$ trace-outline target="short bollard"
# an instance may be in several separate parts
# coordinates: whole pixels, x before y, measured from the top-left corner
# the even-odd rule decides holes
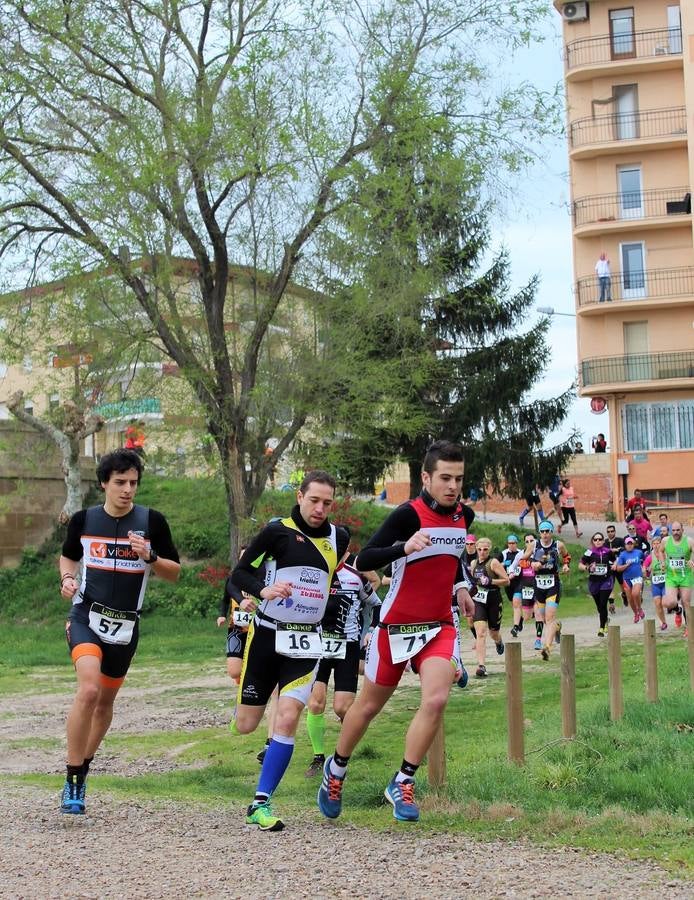
[[[687,612],[687,623],[688,635],[687,639],[688,645],[688,652],[690,675],[690,690],[694,693],[694,608],[694,604],[690,601]]]
[[[621,664],[621,634],[619,625],[608,625],[608,665],[610,708],[610,717],[613,722],[623,717],[623,698]]]
[[[650,702],[658,702],[658,682],[656,648],[656,642],[655,619],[646,619],[644,622],[644,645],[646,680],[646,699]]]
[[[574,738],[577,732],[576,713],[575,647],[575,636],[571,634],[562,634],[560,647],[561,677],[562,736],[567,739]]]
[[[522,685],[522,665],[521,646],[520,642],[511,642],[506,644],[505,659],[507,698],[508,741],[508,759],[520,765],[524,764],[523,702]]]
[[[445,784],[446,776],[445,745],[445,734],[444,721],[442,719],[428,752],[428,774],[429,786],[434,789],[439,789]]]

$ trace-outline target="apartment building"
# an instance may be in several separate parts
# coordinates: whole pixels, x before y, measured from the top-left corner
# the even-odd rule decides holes
[[[694,504],[694,227],[691,198],[694,181],[694,0],[676,4],[669,0],[589,0],[581,2],[553,1],[563,21],[568,148],[572,206],[572,233],[580,396],[591,398],[593,409],[605,406],[609,417],[610,461],[615,513],[621,515],[623,497],[639,487],[651,502],[687,506]],[[596,431],[607,431],[596,417]]]

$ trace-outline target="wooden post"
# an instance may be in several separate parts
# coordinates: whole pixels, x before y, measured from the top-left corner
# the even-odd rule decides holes
[[[646,676],[646,699],[650,702],[658,702],[658,683],[657,668],[655,619],[646,619],[644,622],[644,645]]]
[[[442,718],[431,745],[428,752],[428,777],[430,788],[437,789],[441,788],[445,784],[446,776],[445,743],[445,735],[444,720]]]
[[[694,604],[690,601],[687,612],[687,620],[688,636],[687,640],[688,646],[688,652],[690,675],[690,690],[694,693]]]
[[[575,650],[575,636],[571,634],[562,634],[560,648],[561,674],[561,699],[562,721],[562,737],[567,738],[574,738],[577,732],[576,713]]]
[[[508,759],[520,765],[524,764],[523,698],[522,689],[522,665],[521,642],[511,642],[506,645],[505,661],[507,697],[508,741]]]
[[[619,625],[608,625],[608,664],[610,707],[610,717],[613,722],[623,717],[623,699],[621,665],[621,633]]]

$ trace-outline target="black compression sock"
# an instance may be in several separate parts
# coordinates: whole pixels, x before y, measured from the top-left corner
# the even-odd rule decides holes
[[[83,765],[83,772],[85,779],[89,772],[90,766],[94,758],[95,757],[85,758]]]
[[[535,624],[536,626],[536,634],[538,638],[541,638],[543,633],[544,626],[544,622],[538,621],[537,620]]]
[[[77,783],[81,783],[84,779],[83,765],[76,766],[67,764],[66,768],[67,772],[67,780],[71,781],[75,780]]]

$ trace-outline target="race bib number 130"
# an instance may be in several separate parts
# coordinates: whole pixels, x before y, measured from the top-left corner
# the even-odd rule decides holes
[[[394,663],[402,662],[413,657],[441,631],[440,623],[420,623],[404,625],[388,625],[388,635],[392,661]]]

